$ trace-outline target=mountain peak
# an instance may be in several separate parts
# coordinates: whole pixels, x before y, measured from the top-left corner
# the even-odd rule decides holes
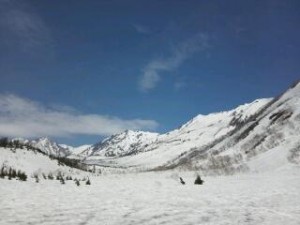
[[[69,149],[67,149],[61,146],[55,142],[51,140],[47,137],[42,137],[29,141],[29,143],[30,145],[39,149],[45,153],[45,154],[58,157],[64,157],[70,154],[70,153]]]
[[[136,151],[138,147],[141,147],[148,144],[158,137],[158,133],[147,132],[141,131],[125,130],[125,131],[115,135],[113,135],[94,145],[91,148],[92,155],[96,156],[118,156],[130,154]]]

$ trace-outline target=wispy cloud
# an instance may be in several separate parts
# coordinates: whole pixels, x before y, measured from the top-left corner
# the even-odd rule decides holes
[[[182,89],[186,87],[187,85],[187,83],[183,81],[178,81],[174,83],[174,89],[177,91]]]
[[[150,34],[151,32],[150,28],[144,25],[138,24],[133,24],[133,26],[136,31],[137,32],[141,34]]]
[[[19,47],[23,50],[33,50],[31,49],[49,44],[52,40],[50,31],[43,20],[38,14],[34,12],[30,6],[23,1],[13,0],[0,0],[0,25],[1,31],[5,33],[5,42],[12,42],[17,43]]]
[[[173,49],[172,53],[169,57],[157,59],[151,61],[144,67],[142,76],[139,79],[138,86],[140,91],[146,92],[156,87],[161,78],[161,72],[166,71],[172,71],[182,65],[182,63],[190,57],[195,53],[204,50],[209,47],[208,43],[208,39],[207,35],[201,33],[196,35],[191,38],[186,40]]]
[[[109,135],[123,131],[126,129],[138,130],[143,129],[151,130],[155,129],[158,125],[157,121],[150,120],[138,119],[126,120],[116,117],[94,114],[83,114],[69,107],[61,106],[63,107],[50,108],[37,102],[14,95],[8,94],[2,94],[0,97],[0,136],[19,137],[38,137],[42,136],[59,137],[70,136],[79,134],[92,135],[99,135],[104,136]]]

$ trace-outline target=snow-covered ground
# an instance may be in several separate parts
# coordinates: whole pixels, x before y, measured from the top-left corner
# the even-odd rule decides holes
[[[291,165],[289,169],[257,174],[247,174],[230,176],[204,177],[205,183],[201,186],[194,185],[195,174],[191,172],[164,172],[112,175],[105,175],[91,178],[92,186],[83,185],[76,186],[73,181],[66,181],[66,185],[62,185],[56,180],[51,181],[41,179],[40,183],[36,183],[32,180],[24,182],[13,180],[12,181],[0,179],[0,225],[13,224],[56,224],[70,224],[74,225],[85,224],[105,225],[164,224],[192,224],[232,225],[240,224],[300,225],[300,186],[299,167]],[[179,175],[186,181],[186,185],[180,185],[179,180]]]

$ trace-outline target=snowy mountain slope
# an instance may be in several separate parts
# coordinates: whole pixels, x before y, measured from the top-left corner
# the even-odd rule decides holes
[[[218,142],[213,143],[208,146],[202,146],[177,160],[169,163],[165,167],[171,167],[178,166],[185,167],[189,165],[195,168],[206,170],[221,170],[225,168],[230,172],[236,169],[242,170],[247,169],[254,171],[262,171],[278,169],[287,166],[291,166],[291,162],[300,162],[300,83],[298,83],[283,94],[266,105],[264,109],[251,120],[239,127],[234,132],[224,139]]]
[[[65,157],[71,154],[71,152],[69,148],[65,148],[53,141],[46,137],[42,137],[34,140],[27,140],[27,143],[33,147],[37,148],[44,152],[45,154],[57,157]]]
[[[235,109],[228,111],[206,115],[199,115],[178,129],[165,134],[158,135],[153,139],[148,140],[147,144],[139,143],[133,154],[122,154],[118,153],[118,147],[119,139],[118,135],[110,137],[106,143],[105,148],[111,150],[110,154],[105,154],[106,151],[93,152],[93,151],[88,152],[84,162],[88,164],[94,164],[107,167],[124,168],[129,168],[139,170],[162,170],[175,168],[190,169],[196,169],[204,171],[208,173],[232,173],[236,171],[248,171],[246,170],[259,171],[270,170],[286,166],[292,166],[291,162],[300,162],[300,118],[300,83],[298,83],[278,97],[273,99],[260,99],[248,104],[240,106]]]
[[[85,144],[87,145],[83,145],[76,147],[71,146],[63,144],[60,144],[61,147],[65,149],[68,149],[70,154],[66,156],[68,157],[66,158],[76,159],[80,159],[84,158],[85,154],[85,152],[93,145]]]
[[[75,147],[68,145],[64,144],[60,144],[58,145],[65,149],[68,149],[69,150],[71,154],[75,154],[76,155],[80,154],[92,146],[93,145],[87,144]]]
[[[58,144],[54,141],[46,137],[42,137],[35,139],[26,139],[22,138],[18,137],[20,138],[14,138],[10,140],[14,141],[18,141],[20,143],[32,146],[33,148],[37,148],[43,152],[47,155],[57,157],[66,157],[71,154],[73,153],[70,151],[74,149],[74,147],[62,144]]]
[[[71,168],[65,165],[60,164],[57,159],[52,159],[47,155],[35,150],[23,148],[24,149],[18,148],[15,149],[0,147],[0,167],[4,166],[8,168],[11,167],[18,170],[24,171],[28,176],[32,176],[33,174],[37,174],[41,175],[42,173],[48,175],[50,172],[54,175],[58,173],[59,171],[65,174],[84,174],[85,172],[77,169]]]
[[[82,145],[77,147],[73,147],[69,146],[69,148],[71,152],[71,154],[79,155],[80,154],[86,150],[87,149],[91,147],[91,145],[87,144],[86,145]]]
[[[89,156],[101,156],[106,157],[121,156],[137,154],[140,150],[141,151],[150,144],[154,142],[159,135],[156,133],[137,131],[127,130],[123,132],[118,134],[117,134],[105,139],[101,142],[94,145],[89,149],[90,153]]]
[[[158,135],[153,139],[148,140],[148,144],[139,144],[135,155],[118,155],[114,157],[106,157],[109,155],[101,155],[91,154],[86,158],[85,162],[89,164],[99,164],[107,166],[135,167],[144,168],[152,168],[163,165],[187,153],[192,151],[200,146],[205,146],[217,139],[221,139],[245,121],[249,120],[262,108],[272,100],[270,99],[260,99],[251,103],[240,106],[233,110],[205,115],[199,115],[179,128],[166,134]],[[111,141],[107,147],[105,148],[115,150],[114,141]],[[114,140],[114,135],[109,140]]]

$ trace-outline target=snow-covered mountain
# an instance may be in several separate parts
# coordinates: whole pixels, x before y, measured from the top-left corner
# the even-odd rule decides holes
[[[73,147],[66,145],[61,145],[56,143],[55,141],[51,140],[47,137],[39,137],[41,138],[34,139],[14,138],[10,140],[15,141],[17,141],[23,144],[25,144],[33,147],[38,149],[47,155],[57,157],[66,157],[72,154],[71,150],[73,150]]]
[[[86,153],[88,150],[92,145],[89,144],[83,145],[76,147],[71,146],[63,144],[59,144],[61,147],[68,150],[70,154],[66,156],[68,157],[66,158],[75,159],[83,159],[85,157]]]
[[[223,172],[229,173],[248,170],[256,171],[263,170],[270,170],[287,165],[300,164],[300,83],[297,83],[277,98],[259,99],[247,104],[242,105],[232,110],[204,115],[199,115],[175,130],[164,134],[127,130],[121,133],[111,136],[96,144],[80,146],[75,148],[70,146],[55,143],[47,138],[41,138],[34,140],[18,140],[38,149],[48,155],[59,157],[67,157],[73,159],[80,159],[86,164],[115,168],[139,170],[162,170],[175,168],[188,169],[194,169],[216,173]]]
[[[138,136],[140,132],[127,131],[117,135],[112,136],[94,147],[97,151],[90,151],[86,160],[87,163],[98,163],[103,164],[106,166],[115,165],[119,165],[123,167],[131,166],[139,167],[152,168],[166,164],[168,161],[173,160],[200,146],[204,146],[216,140],[225,136],[232,131],[238,126],[246,121],[251,119],[256,113],[273,99],[260,99],[251,103],[240,106],[233,110],[206,115],[199,115],[194,118],[182,126],[180,128],[165,134],[160,135],[150,133],[142,139],[132,138]],[[126,143],[127,149],[123,152],[126,154],[119,154],[120,145],[124,143]],[[110,152],[110,154],[105,154],[106,152]],[[106,151],[102,151],[104,147]]]
[[[288,159],[298,160],[299,151],[294,149],[299,149],[300,131],[300,85],[299,82],[282,95],[273,99],[260,99],[248,104],[240,106],[233,110],[205,115],[199,115],[179,128],[166,134],[150,134],[144,138],[136,138],[139,132],[128,131],[117,135],[112,136],[102,142],[91,147],[86,153],[85,163],[111,167],[115,167],[145,169],[153,169],[190,168],[214,171],[225,170],[230,173],[235,170],[255,170],[259,163],[254,163],[259,157],[267,157],[267,161],[274,163],[273,167],[288,161]],[[275,156],[266,156],[270,154]]]
[[[249,120],[244,123],[237,122],[238,126],[230,133],[223,138],[210,142],[208,145],[200,146],[178,158],[162,166],[167,168],[180,167],[185,167],[190,166],[197,169],[208,170],[227,170],[227,172],[232,172],[236,169],[242,170],[263,171],[277,169],[299,163],[300,157],[300,83],[298,83],[283,94],[268,103]]]
[[[159,134],[157,133],[146,132],[138,131],[127,130],[123,132],[118,134],[117,134],[105,139],[102,141],[94,145],[89,148],[89,156],[102,156],[106,157],[125,156],[137,154],[151,144],[156,140]]]
[[[77,147],[70,146],[62,144],[60,144],[60,146],[66,149],[70,149],[68,150],[70,151],[72,155],[78,155],[83,153],[81,152],[83,152],[92,146],[89,144],[82,145]]]
[[[17,141],[23,144],[25,144],[31,146],[40,150],[47,155],[56,157],[60,158],[62,157],[75,158],[79,159],[81,154],[86,150],[92,146],[87,144],[86,145],[82,145],[77,147],[70,146],[65,144],[59,144],[52,140],[47,137],[42,137],[40,138],[34,139],[14,138],[10,140],[15,141]]]
[[[46,154],[51,156],[60,157],[66,157],[71,154],[71,152],[69,148],[62,147],[62,146],[53,141],[46,137],[41,137],[43,138],[40,138],[32,140],[27,140],[27,143],[31,146],[39,149]]]
[[[59,163],[58,159],[50,158],[49,156],[37,149],[33,149],[22,146],[23,147],[16,148],[0,147],[0,167],[3,168],[15,168],[13,169],[24,171],[28,176],[32,176],[34,174],[38,174],[41,178],[43,173],[44,176],[50,174],[56,175],[54,174],[62,173],[66,175],[78,175],[87,173],[78,169],[72,168],[62,163]]]

